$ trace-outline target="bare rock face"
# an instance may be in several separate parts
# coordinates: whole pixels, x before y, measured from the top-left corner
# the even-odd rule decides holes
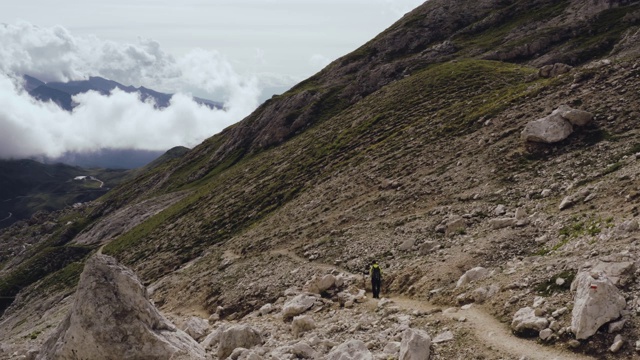
[[[71,311],[44,345],[36,359],[190,359],[204,359],[206,353],[194,340],[181,330],[177,330],[170,322],[161,315],[148,299],[146,289],[131,270],[119,264],[114,258],[103,255],[96,255],[88,260],[80,279]]]
[[[571,286],[571,291],[576,291],[574,307],[572,313],[572,317],[571,328],[577,339],[586,339],[593,335],[604,324],[621,316],[621,312],[626,306],[625,298],[620,294],[618,290],[608,277],[603,272],[587,272],[585,271],[578,274]]]

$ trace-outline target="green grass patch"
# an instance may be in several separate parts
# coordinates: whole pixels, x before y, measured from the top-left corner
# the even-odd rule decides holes
[[[557,274],[553,276],[547,280],[537,284],[534,287],[535,292],[539,295],[546,297],[553,295],[555,293],[565,292],[569,290],[571,284],[575,278],[576,272],[573,270],[568,270]],[[564,281],[563,285],[558,285],[556,282],[558,278],[562,278]]]

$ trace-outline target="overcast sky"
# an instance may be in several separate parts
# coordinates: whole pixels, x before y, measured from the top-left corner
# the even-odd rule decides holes
[[[193,146],[249,114],[273,91],[279,92],[317,72],[331,61],[356,49],[395,22],[405,13],[421,4],[422,0],[86,0],[20,0],[3,3],[0,19],[0,102],[6,104],[0,111],[0,157],[23,157],[43,154],[53,156],[69,151],[88,151],[106,147],[160,150],[178,145]],[[79,105],[72,114],[61,112],[53,106],[36,103],[20,90],[19,77],[27,73],[46,81],[63,81],[102,76],[128,85],[143,86],[162,91],[196,95],[226,102],[225,110],[203,109],[184,96],[175,99],[175,107],[160,111],[147,104],[138,106],[134,94],[115,94],[109,97],[92,94],[74,99]],[[123,125],[110,136],[103,136],[106,124],[115,123]]]

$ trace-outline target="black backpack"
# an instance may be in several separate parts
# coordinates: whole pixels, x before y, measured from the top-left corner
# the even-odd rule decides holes
[[[378,281],[376,280],[381,280],[381,271],[379,266],[373,266],[372,269],[372,279]]]

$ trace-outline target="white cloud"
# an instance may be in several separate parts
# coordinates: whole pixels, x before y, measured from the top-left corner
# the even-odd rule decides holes
[[[42,28],[23,22],[15,25],[0,25],[0,101],[0,157],[17,158],[42,155],[54,157],[68,151],[85,152],[103,148],[126,149],[165,150],[178,145],[193,146],[246,116],[257,107],[260,91],[257,78],[240,76],[219,52],[196,49],[177,59],[163,51],[156,41],[142,40],[137,44],[126,44],[100,40],[95,37],[75,37],[62,27]],[[109,97],[92,92],[75,96],[74,101],[79,105],[70,113],[62,110],[52,103],[42,103],[34,100],[20,88],[19,79],[21,74],[28,74],[45,81],[63,81],[84,79],[90,76],[102,76],[128,85],[143,86],[162,91],[183,92],[172,97],[170,106],[161,110],[154,108],[153,104],[140,102],[136,94],[114,91]],[[215,110],[196,104],[187,93],[224,101],[224,110]]]

